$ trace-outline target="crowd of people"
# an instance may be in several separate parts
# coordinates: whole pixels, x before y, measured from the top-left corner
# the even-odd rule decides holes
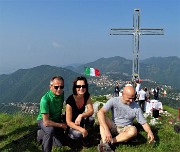
[[[142,87],[140,82],[137,80],[135,84],[135,91],[136,91],[135,95],[136,93],[135,97],[135,101],[138,102],[139,105],[142,111],[145,112],[145,104],[146,102],[150,102],[150,98],[154,99],[155,100],[159,100],[159,95],[160,91],[158,86],[151,90],[146,87]]]
[[[69,138],[73,140],[77,140],[84,146],[89,146],[89,128],[93,127],[95,121],[93,116],[94,112],[93,105],[90,94],[87,80],[84,76],[80,76],[76,78],[73,82],[72,89],[72,94],[68,98],[64,100],[64,81],[63,77],[59,76],[53,76],[50,81],[49,90],[42,97],[40,103],[40,109],[39,114],[37,118],[37,122],[39,129],[37,133],[37,141],[41,143],[43,152],[52,152],[52,146],[64,146],[64,138]],[[144,90],[138,91],[143,95],[139,95],[139,103],[135,102],[136,90],[132,85],[126,85],[123,89],[121,97],[119,95],[114,96],[107,101],[98,112],[97,116],[99,124],[99,128],[101,137],[100,143],[97,147],[99,152],[108,151],[113,151],[113,145],[117,143],[125,142],[132,139],[137,136],[137,128],[133,125],[133,121],[136,117],[137,122],[140,123],[147,134],[148,139],[151,144],[154,140],[154,136],[152,131],[149,125],[143,115],[143,111],[141,105],[144,101]],[[106,113],[111,110],[112,112],[112,118],[107,117]],[[62,114],[64,102],[65,100],[65,115]]]

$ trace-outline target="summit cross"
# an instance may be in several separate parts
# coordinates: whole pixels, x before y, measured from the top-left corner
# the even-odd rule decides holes
[[[140,79],[139,74],[139,39],[140,35],[163,35],[164,33],[163,29],[157,28],[140,28],[140,10],[138,9],[134,9],[133,24],[133,28],[112,28],[111,31],[110,35],[133,35],[133,51],[132,68],[132,79],[133,81],[138,78],[139,79]]]

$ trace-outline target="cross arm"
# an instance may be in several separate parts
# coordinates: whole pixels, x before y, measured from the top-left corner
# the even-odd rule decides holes
[[[133,35],[134,32],[132,31],[135,29],[131,28],[133,29],[129,28],[112,28],[110,32],[110,35]]]
[[[162,29],[146,29],[148,28],[145,29],[141,28],[143,29],[139,29],[139,33],[142,35],[164,35],[164,30]]]

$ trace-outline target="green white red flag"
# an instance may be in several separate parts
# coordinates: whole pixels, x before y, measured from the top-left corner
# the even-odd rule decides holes
[[[84,72],[85,75],[90,76],[100,76],[100,71],[96,68],[91,68],[85,67]]]

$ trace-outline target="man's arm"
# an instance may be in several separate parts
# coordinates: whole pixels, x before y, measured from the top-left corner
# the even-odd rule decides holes
[[[103,141],[107,142],[111,142],[112,140],[112,136],[110,132],[109,127],[106,121],[105,115],[107,111],[102,107],[98,112],[97,115],[100,126],[100,129],[102,129],[101,132],[101,136]]]
[[[48,126],[59,127],[64,129],[68,128],[67,127],[66,123],[57,123],[51,120],[49,120],[49,114],[42,114],[43,120],[44,125],[47,127]]]
[[[107,128],[109,129],[106,123],[105,118],[106,110],[103,108],[102,108],[98,111],[97,115],[99,123],[104,129],[108,129]]]
[[[154,136],[148,123],[146,123],[142,125],[143,129],[147,132],[148,135],[147,136],[149,140],[150,138],[149,143],[152,143],[154,140]]]

